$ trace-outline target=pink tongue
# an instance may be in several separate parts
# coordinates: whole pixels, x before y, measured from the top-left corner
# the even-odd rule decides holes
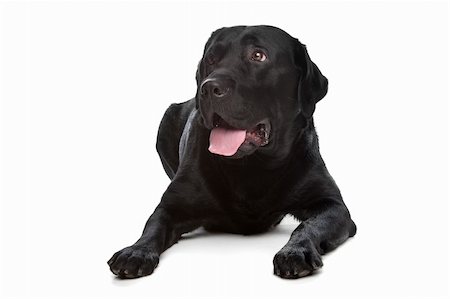
[[[245,141],[246,135],[246,130],[228,129],[218,127],[211,130],[210,136],[210,142],[209,151],[212,153],[221,155],[226,156],[231,156],[235,154],[240,146]]]

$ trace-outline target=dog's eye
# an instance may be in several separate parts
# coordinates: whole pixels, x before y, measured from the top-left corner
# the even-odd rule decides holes
[[[213,65],[216,61],[216,59],[215,57],[212,53],[208,53],[206,56],[206,61],[209,65]]]
[[[267,56],[263,51],[259,50],[255,50],[251,55],[250,59],[254,61],[262,62],[266,60],[267,58]]]

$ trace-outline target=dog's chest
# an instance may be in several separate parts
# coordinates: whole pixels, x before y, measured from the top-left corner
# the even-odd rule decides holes
[[[275,173],[265,170],[260,170],[249,165],[248,167],[230,168],[223,172],[220,184],[218,196],[222,197],[237,213],[244,214],[255,217],[270,210],[274,207],[280,194],[280,177]]]
[[[232,218],[239,221],[248,222],[266,222],[270,216],[275,213],[279,209],[276,198],[276,195],[274,191],[263,187],[249,188],[249,186],[242,186],[236,185],[232,188],[230,188],[228,193],[222,199],[225,203],[226,209],[230,216]]]
[[[245,234],[251,234],[264,232],[282,219],[283,214],[278,210],[276,205],[271,197],[256,198],[251,196],[245,196],[241,193],[234,196],[228,199],[227,207],[225,211],[225,217],[227,223],[229,223],[230,231]]]
[[[282,203],[284,194],[282,184],[282,174],[276,171],[270,171],[265,169],[261,169],[256,165],[249,164],[242,165],[234,165],[222,168],[211,184],[215,192],[215,197],[219,200],[223,210],[224,219],[226,219],[238,227],[238,230],[250,232],[262,231],[268,228],[278,221],[283,213]]]
[[[265,215],[270,207],[269,205],[259,199],[246,197],[247,196],[236,196],[231,198],[230,202],[230,206],[233,216],[236,217],[257,221]]]

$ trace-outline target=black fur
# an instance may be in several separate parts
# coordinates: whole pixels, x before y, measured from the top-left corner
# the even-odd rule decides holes
[[[262,233],[280,222],[285,215],[290,214],[302,221],[294,231],[289,241],[274,257],[274,273],[283,278],[296,278],[308,275],[322,266],[321,255],[333,249],[356,233],[356,227],[342,199],[339,189],[328,172],[321,157],[312,116],[317,102],[325,96],[328,82],[310,58],[304,45],[280,29],[269,26],[240,26],[220,29],[214,32],[206,44],[203,57],[199,64],[196,77],[198,86],[196,97],[184,103],[170,105],[163,118],[158,132],[157,149],[165,170],[171,181],[158,206],[147,222],[141,238],[133,245],[115,253],[108,263],[112,272],[122,278],[133,278],[151,274],[158,263],[160,254],[176,242],[184,234],[201,226],[210,231],[222,231],[240,234]],[[214,125],[214,115],[218,115],[235,128],[250,129],[264,119],[268,120],[271,128],[268,145],[259,146],[253,145],[243,146],[231,157],[216,155],[208,151],[210,132]],[[252,56],[255,51],[263,51],[267,56],[266,61],[255,61]]]

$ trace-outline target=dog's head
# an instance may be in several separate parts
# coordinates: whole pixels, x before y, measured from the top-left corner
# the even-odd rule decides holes
[[[212,34],[205,46],[204,53],[197,70],[197,87],[196,103],[202,117],[204,126],[211,130],[209,150],[213,153],[234,158],[239,158],[257,151],[274,153],[282,148],[288,147],[299,134],[305,121],[312,117],[317,102],[327,94],[327,80],[310,58],[304,45],[279,28],[268,26],[238,26],[219,29]]]

